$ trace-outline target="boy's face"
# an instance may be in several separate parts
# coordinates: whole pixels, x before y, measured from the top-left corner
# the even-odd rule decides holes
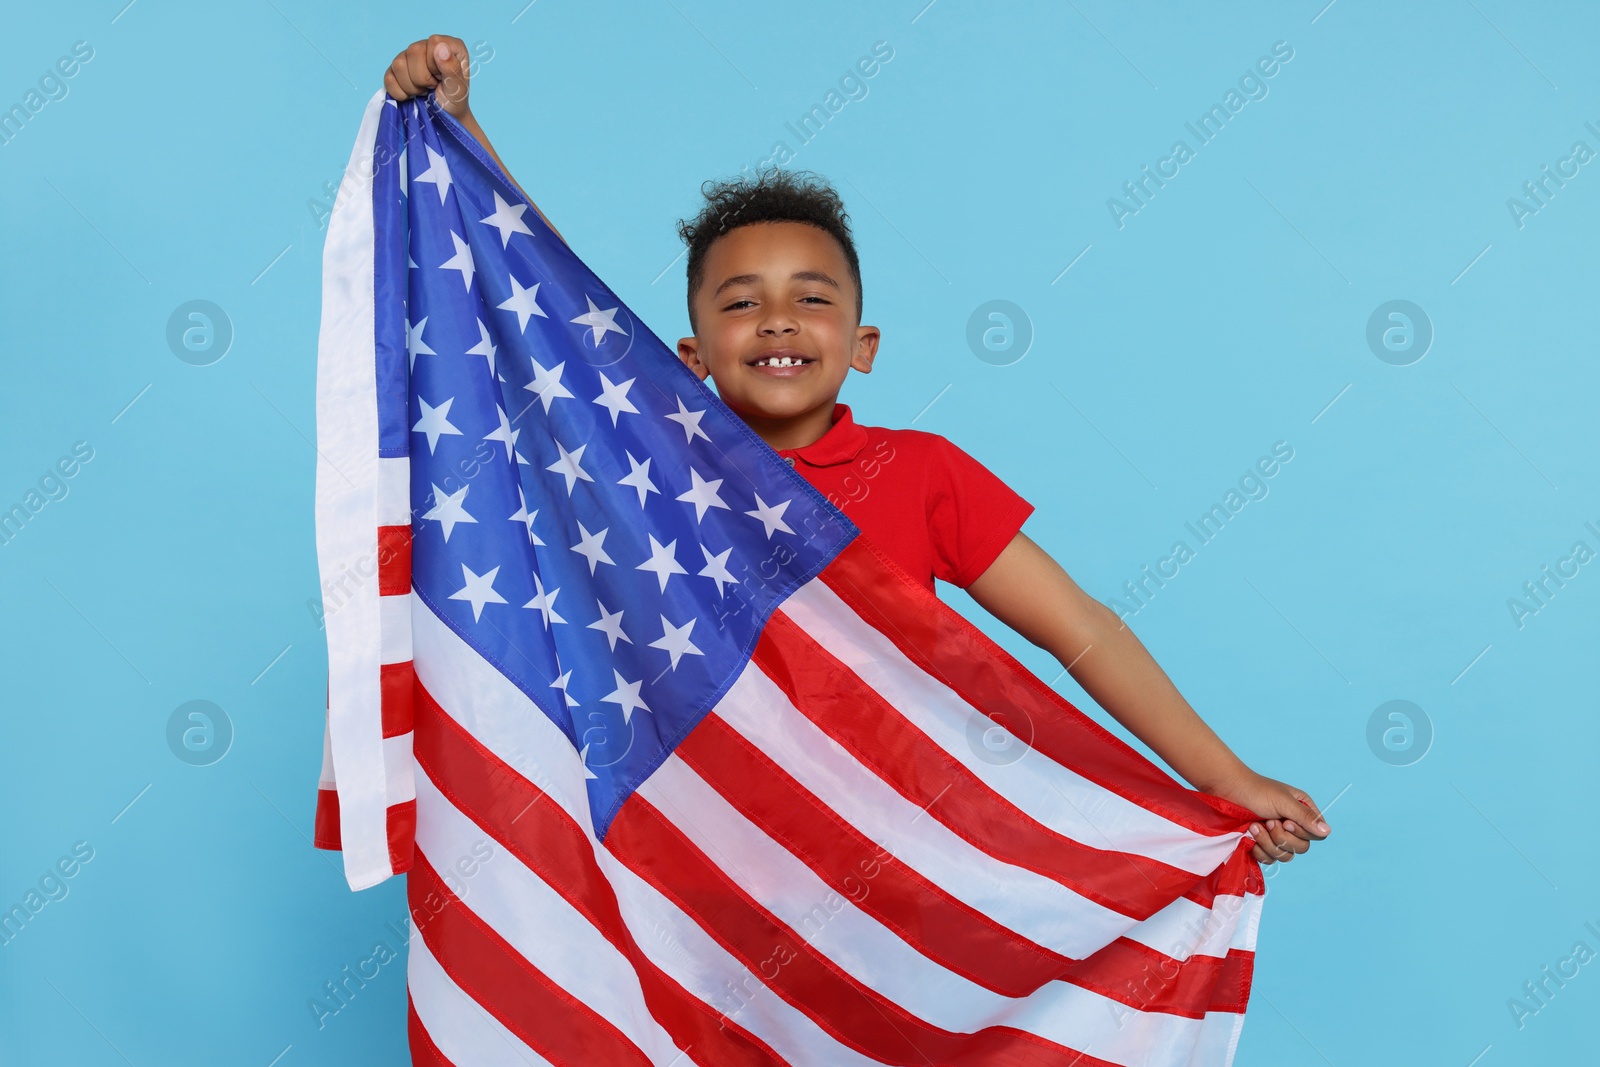
[[[773,429],[824,410],[829,415],[849,369],[869,373],[879,343],[878,328],[857,325],[857,292],[842,248],[827,231],[801,222],[759,222],[736,228],[716,240],[705,253],[703,282],[694,299],[697,334],[678,341],[679,357],[703,380],[710,375],[722,400],[756,430]],[[798,366],[776,367],[757,364],[773,353],[805,361]]]

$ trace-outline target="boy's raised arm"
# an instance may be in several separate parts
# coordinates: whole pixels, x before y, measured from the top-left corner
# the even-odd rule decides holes
[[[529,203],[558,237],[564,238],[515,179],[497,153],[470,108],[470,67],[467,48],[459,38],[437,34],[413,43],[396,55],[384,75],[384,87],[391,98],[401,101],[433,91],[440,106],[458,120],[485,149],[527,199]]]
[[[1265,825],[1252,826],[1257,861],[1287,860],[1309,848],[1309,841],[1327,836],[1328,830],[1316,805],[1304,791],[1255,773],[1204,723],[1135,635],[1110,609],[1086,594],[1051,556],[1021,532],[966,591],[983,607],[1034,644],[1052,653],[1098,704],[1144,742],[1194,787],[1233,801],[1263,817]]]

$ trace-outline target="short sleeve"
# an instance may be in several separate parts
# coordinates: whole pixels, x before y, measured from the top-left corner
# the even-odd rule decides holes
[[[1018,532],[1035,507],[974,458],[945,438],[939,436],[930,456],[928,492],[928,523],[934,551],[934,576],[963,589],[983,574]]]

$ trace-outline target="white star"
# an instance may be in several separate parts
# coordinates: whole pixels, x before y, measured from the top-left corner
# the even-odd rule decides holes
[[[462,568],[465,584],[462,589],[449,595],[449,599],[470,601],[473,608],[475,622],[480,620],[483,607],[488,603],[504,604],[508,602],[492,588],[499,565],[482,575],[476,575],[463,563]]]
[[[514,233],[520,233],[531,236],[532,232],[522,218],[528,205],[513,205],[505,201],[497,191],[493,191],[495,210],[493,214],[478,221],[498,228],[503,248],[508,246],[510,236]]]
[[[400,187],[402,195],[409,196],[409,179],[408,168],[406,164],[408,148],[403,148],[398,158],[399,172],[398,172]]]
[[[525,524],[531,545],[541,546],[545,544],[534,531],[533,525],[538,513],[537,509],[530,513],[527,508],[524,494],[522,488],[518,485],[519,505],[518,511],[509,517],[509,521],[517,521]]]
[[[597,605],[601,614],[601,618],[595,622],[588,624],[587,628],[599,630],[605,634],[608,640],[610,650],[614,651],[618,639],[628,643],[633,643],[621,628],[621,620],[624,612],[620,610],[614,613],[608,611],[604,604],[597,599]]]
[[[769,540],[776,529],[790,534],[794,532],[783,519],[783,515],[793,499],[771,506],[766,505],[759,495],[755,494],[757,509],[744,512],[744,514],[755,518],[762,522],[765,533]]]
[[[566,480],[566,487],[569,497],[577,480],[592,482],[593,478],[581,467],[582,454],[587,447],[587,442],[570,453],[560,443],[556,442],[561,457],[545,469],[562,474]]]
[[[413,326],[408,321],[407,328],[407,343],[410,367],[414,370],[415,359],[418,355],[427,354],[438,354],[423,340],[423,332],[428,320],[424,318]]]
[[[671,668],[675,671],[680,658],[685,654],[704,655],[689,639],[690,632],[697,621],[695,617],[681,627],[674,627],[663,614],[661,618],[664,632],[662,637],[650,643],[650,647],[665,649],[671,657]]]
[[[453,269],[461,272],[465,288],[470,291],[473,276],[476,270],[475,262],[469,245],[452,231],[450,235],[455,247],[455,254],[448,260],[440,265],[440,269]]]
[[[544,411],[548,413],[553,400],[559,398],[573,398],[574,396],[560,381],[564,368],[564,362],[556,364],[553,369],[548,370],[530,357],[535,380],[524,385],[525,390],[534,392],[543,404]]]
[[[587,743],[580,752],[580,759],[583,765],[585,779],[598,779],[598,776],[586,766],[590,747]]]
[[[649,467],[652,460],[647,457],[642,464],[635,460],[631,453],[625,450],[630,466],[630,473],[617,483],[637,489],[641,507],[645,506],[647,494],[653,492],[660,494],[659,490],[649,477]]]
[[[698,426],[706,410],[689,411],[685,406],[681,397],[677,397],[677,402],[679,410],[677,414],[666,414],[665,418],[678,422],[682,425],[686,433],[686,444],[692,442],[693,438],[697,435],[709,441],[709,436]]]
[[[519,321],[519,330],[525,333],[527,322],[531,316],[548,317],[535,301],[541,283],[536,282],[529,288],[524,288],[512,274],[509,279],[513,295],[505,301],[497,305],[498,309],[509,310],[516,313]]]
[[[446,159],[430,146],[425,146],[430,163],[427,170],[410,180],[417,182],[430,182],[436,184],[441,205],[445,199],[452,180]]]
[[[699,571],[698,575],[712,578],[718,585],[718,595],[723,597],[725,584],[738,584],[738,580],[727,570],[727,564],[732,548],[726,549],[721,554],[714,555],[702,544],[701,547],[707,562],[706,567]]]
[[[707,508],[716,507],[728,510],[729,506],[718,495],[717,490],[724,479],[705,480],[691,466],[692,488],[675,498],[680,501],[692,502],[695,506],[697,522],[702,520]]]
[[[577,699],[571,695],[568,689],[572,673],[570,668],[553,682],[550,687],[561,690],[567,707],[579,706]]]
[[[632,378],[614,385],[604,373],[600,371],[599,376],[602,383],[602,392],[593,402],[606,408],[610,413],[615,428],[620,412],[639,413],[638,409],[627,398],[627,392],[636,379]]]
[[[447,543],[456,523],[477,523],[476,519],[464,510],[463,502],[470,486],[463,486],[456,494],[446,494],[436,484],[432,486],[435,503],[434,507],[423,515],[423,520],[435,520],[441,522],[444,539]]]
[[[668,580],[672,574],[688,574],[687,570],[679,564],[674,555],[676,539],[663,547],[650,533],[651,557],[635,569],[651,571],[658,576],[660,591],[664,593]]]
[[[614,564],[614,560],[607,554],[602,546],[609,529],[603,529],[591,535],[580,521],[578,525],[582,536],[580,542],[573,546],[571,550],[585,557],[589,563],[591,575],[593,575],[599,563]]]
[[[616,332],[626,337],[626,332],[615,324],[614,318],[620,308],[616,307],[606,310],[600,310],[589,296],[585,296],[589,311],[581,315],[573,318],[569,322],[588,326],[592,334],[592,343],[597,347],[601,344],[607,332]]]
[[[630,683],[624,680],[621,674],[614,668],[613,672],[617,688],[611,693],[601,698],[601,702],[611,702],[621,705],[625,724],[630,721],[632,711],[636,708],[648,711],[652,710],[638,695],[644,679]]]
[[[478,344],[466,351],[466,355],[484,355],[487,359],[490,373],[495,373],[495,359],[497,348],[493,343],[487,328],[479,318],[477,324],[480,331],[480,340]]]
[[[535,572],[533,576],[536,587],[536,596],[523,607],[538,610],[543,614],[545,627],[547,631],[552,623],[563,623],[567,621],[554,610],[554,602],[559,593],[559,588],[551,590],[547,595],[544,589],[539,575]]]
[[[484,436],[483,440],[501,441],[505,446],[508,460],[512,459],[514,452],[514,446],[521,430],[512,428],[510,421],[504,410],[497,404],[497,410],[500,426],[489,434]]]
[[[412,430],[427,435],[430,453],[434,453],[439,437],[443,435],[461,435],[461,431],[448,422],[448,412],[455,398],[449,398],[436,408],[431,406],[419,396],[418,401],[423,414]]]

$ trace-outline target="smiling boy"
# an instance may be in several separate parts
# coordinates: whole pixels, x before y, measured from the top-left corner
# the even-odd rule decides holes
[[[973,458],[937,434],[858,425],[838,396],[849,372],[870,373],[882,338],[878,328],[862,324],[862,285],[857,255],[840,198],[827,184],[778,170],[709,187],[703,212],[679,228],[689,246],[687,298],[692,335],[678,341],[679,356],[702,380],[710,376],[722,401],[848,515],[871,541],[931,592],[935,576],[955,584],[1006,625],[1059,660],[1091,697],[1196,788],[1255,811],[1253,856],[1262,863],[1290,860],[1330,831],[1306,792],[1252,771],[1198,716],[1137,638],[1110,609],[1085,593],[1059,564],[1019,529],[1033,508]],[[397,54],[385,75],[385,90],[398,101],[430,91],[510,175],[468,106],[468,51],[460,39],[437,34]],[[893,471],[862,490],[889,463]]]

